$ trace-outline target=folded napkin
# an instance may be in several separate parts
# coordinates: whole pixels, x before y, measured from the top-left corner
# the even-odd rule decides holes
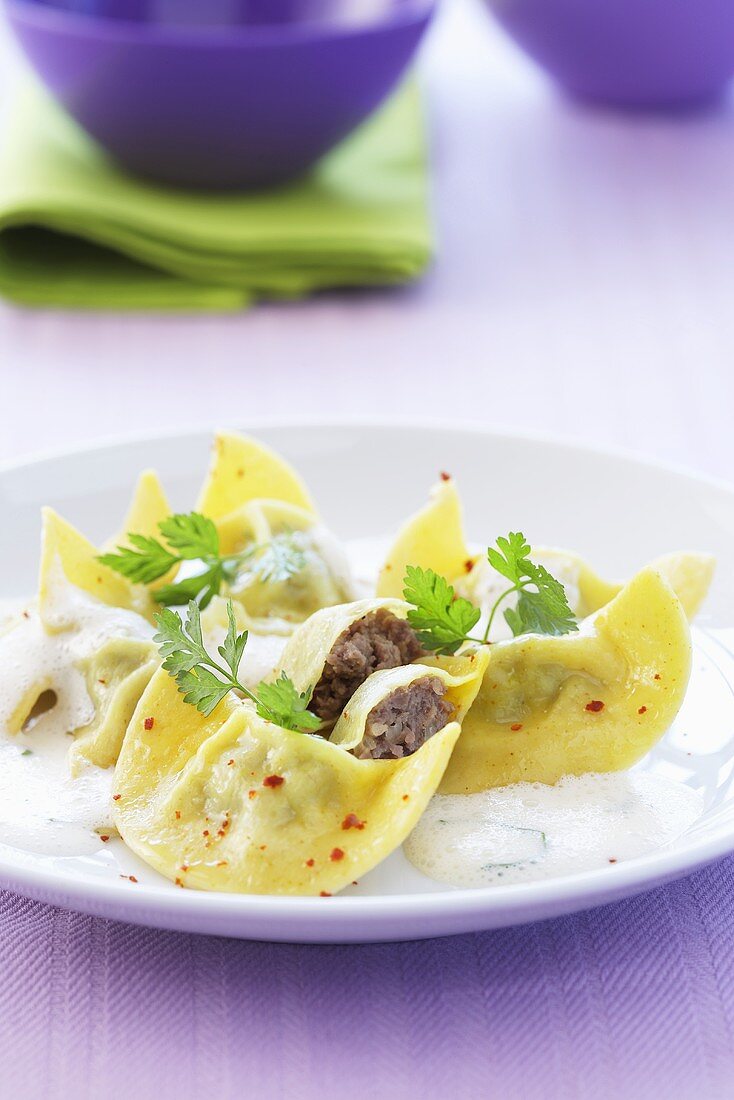
[[[259,296],[296,297],[321,288],[394,284],[417,277],[430,259],[432,244],[428,214],[426,157],[419,95],[413,83],[403,86],[377,114],[321,162],[306,179],[270,191],[234,194],[194,193],[158,187],[126,175],[36,86],[26,88],[11,108],[0,156],[0,294],[28,305],[107,309],[237,310]]]

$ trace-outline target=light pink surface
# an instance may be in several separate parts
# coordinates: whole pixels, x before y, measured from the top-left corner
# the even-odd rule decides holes
[[[423,57],[432,132],[439,258],[425,282],[409,290],[268,306],[234,317],[87,316],[0,308],[0,459],[120,433],[271,416],[360,415],[446,415],[493,426],[530,428],[580,441],[599,441],[678,461],[720,476],[731,477],[734,331],[732,241],[734,234],[734,111],[669,121],[588,112],[563,102],[498,33],[474,0],[447,0]]]

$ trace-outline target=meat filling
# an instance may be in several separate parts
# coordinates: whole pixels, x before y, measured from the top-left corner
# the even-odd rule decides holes
[[[361,759],[392,759],[410,755],[416,751],[432,736],[447,725],[457,712],[455,706],[445,698],[446,686],[437,676],[427,676],[394,691],[372,710],[367,717],[363,741],[353,752]]]
[[[411,626],[385,608],[379,608],[354,623],[341,634],[328,654],[322,675],[313,692],[309,708],[325,722],[337,718],[358,687],[375,671],[409,664],[421,655],[423,651]]]

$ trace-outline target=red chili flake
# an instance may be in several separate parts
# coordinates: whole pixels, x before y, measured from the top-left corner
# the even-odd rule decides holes
[[[119,800],[121,797],[121,795],[119,794],[115,794],[111,797],[116,801]]]
[[[284,777],[277,775],[272,775],[264,777],[263,781],[263,786],[273,788],[281,786],[285,781]]]
[[[204,836],[208,836],[210,835],[210,831],[208,829],[204,829],[202,835]]]
[[[98,683],[105,685],[107,681],[103,678],[98,678]]]
[[[122,874],[120,877],[129,881],[132,883],[137,884],[139,880],[133,875],[126,875]]]
[[[251,789],[251,790],[248,791],[248,796],[251,800],[257,796],[257,791]]]
[[[147,732],[153,729],[154,723],[154,717],[146,717],[144,721],[144,727]]]
[[[658,673],[657,672],[654,676],[655,681],[659,681],[661,678],[660,674]]]
[[[321,891],[320,893],[320,897],[330,897],[333,895],[329,892],[325,891]]]
[[[181,865],[180,870],[185,873],[189,870],[189,866],[188,864],[185,864]]]
[[[522,723],[513,723],[510,727],[511,731],[516,732],[522,729]]]
[[[342,822],[341,827],[344,831],[353,828],[360,830],[364,829],[366,822],[359,819],[357,815],[352,812],[350,812]]]
[[[177,877],[174,881],[176,886],[183,888],[184,888],[184,884],[182,880],[181,879]]]
[[[473,559],[467,559],[464,563],[464,568],[466,573],[470,573],[473,570],[475,563]]]
[[[439,476],[441,480],[445,482],[451,480],[451,475],[445,471],[441,471]]]
[[[99,839],[103,842],[108,842],[111,836],[107,835],[100,835]]]
[[[216,863],[216,866],[220,867],[222,866],[226,866],[228,862],[227,860],[221,860]]]
[[[235,762],[234,759],[230,759],[228,762],[228,766],[230,766],[234,765]]]
[[[599,700],[593,700],[586,704],[586,709],[587,711],[596,713],[602,711],[605,705],[603,701]]]
[[[331,852],[329,857],[331,861],[339,861],[344,858],[344,852],[341,848],[335,847]]]
[[[178,821],[181,817],[181,812],[178,810],[176,810],[175,813],[175,817]]]
[[[617,858],[614,858],[610,857],[608,861],[609,863],[613,864],[617,862],[618,861]]]
[[[408,801],[409,800],[409,796],[408,794],[404,794],[402,797],[403,802],[404,801]]]
[[[312,857],[306,861],[306,866],[311,867],[315,866],[314,865],[315,861]]]
[[[359,885],[358,881],[354,880],[351,884],[354,886],[358,886]]]
[[[638,714],[641,715],[647,712],[647,707],[643,705],[638,710]]]

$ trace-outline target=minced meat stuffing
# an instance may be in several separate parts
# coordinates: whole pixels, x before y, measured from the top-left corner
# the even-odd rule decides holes
[[[456,708],[445,698],[446,686],[437,676],[427,676],[395,690],[373,709],[367,717],[363,741],[353,752],[361,759],[391,759],[411,755],[455,716]]]
[[[358,687],[375,671],[409,664],[422,655],[423,651],[414,631],[406,621],[398,618],[386,608],[379,608],[355,622],[339,636],[327,657],[322,675],[313,692],[309,708],[325,722],[337,718]]]

